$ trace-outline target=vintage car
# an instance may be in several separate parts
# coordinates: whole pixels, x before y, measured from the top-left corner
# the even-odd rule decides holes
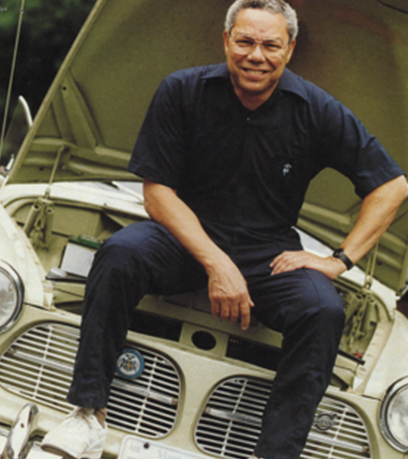
[[[102,241],[129,223],[146,219],[140,180],[125,169],[151,97],[163,76],[179,68],[224,61],[222,35],[224,15],[231,0],[136,0],[130,1],[98,0],[59,72],[0,186],[0,446],[5,458],[48,457],[39,447],[40,439],[73,408],[66,402],[78,340],[85,281],[93,255]],[[125,459],[245,459],[250,456],[259,433],[261,416],[272,384],[279,355],[281,336],[253,321],[248,329],[212,318],[206,291],[170,297],[147,296],[136,310],[113,384],[108,407],[109,430],[104,456]],[[367,258],[333,282],[344,301],[346,325],[330,386],[319,407],[302,458],[371,459],[408,458],[408,319],[395,307],[407,286],[408,262],[408,203],[404,203],[392,225]],[[326,89],[351,108],[376,135],[404,169],[408,170],[408,0],[291,0],[300,17],[300,34],[291,69]],[[348,180],[329,169],[313,180],[297,226],[309,250],[324,254],[338,246],[355,222],[360,202]]]

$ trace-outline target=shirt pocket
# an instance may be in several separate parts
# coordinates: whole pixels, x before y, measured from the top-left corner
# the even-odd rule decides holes
[[[289,155],[280,153],[272,153],[266,162],[264,161],[256,165],[256,179],[260,181],[264,189],[263,192],[266,198],[279,213],[287,216],[292,222],[296,220],[304,199],[305,194],[311,179],[311,160],[306,156],[294,154]]]

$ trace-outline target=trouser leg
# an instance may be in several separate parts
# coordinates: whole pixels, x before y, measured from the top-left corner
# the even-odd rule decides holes
[[[162,226],[150,221],[146,221],[129,226],[114,234],[101,248],[97,253],[88,279],[83,308],[80,342],[75,364],[73,380],[67,399],[74,405],[92,408],[101,408],[107,405],[110,386],[114,375],[117,359],[123,348],[128,328],[134,309],[146,293],[171,294],[203,288],[207,282],[204,270]]]
[[[266,325],[280,330],[283,334],[282,353],[273,385],[271,396],[264,413],[262,431],[255,450],[255,455],[268,459],[298,459],[303,448],[313,421],[316,409],[329,383],[343,328],[344,321],[343,304],[332,284],[323,274],[312,270],[301,270],[282,275],[272,276],[271,280],[272,288],[264,290],[263,294],[253,293],[257,317]]]

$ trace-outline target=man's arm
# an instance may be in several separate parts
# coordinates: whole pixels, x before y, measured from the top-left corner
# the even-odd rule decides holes
[[[250,321],[250,309],[253,305],[247,287],[246,281],[237,267],[227,255],[207,235],[193,211],[178,197],[176,191],[170,188],[144,179],[144,188],[145,208],[150,217],[168,229],[177,239],[204,267],[209,277],[209,296],[212,307],[212,312],[215,317],[235,322],[241,317],[241,327],[244,329],[248,328]]]
[[[361,259],[377,242],[393,220],[399,207],[408,195],[407,181],[403,175],[388,182],[377,188],[364,198],[355,226],[341,245],[344,251],[354,264]],[[331,256],[323,258],[305,251],[291,252],[287,251],[281,254],[273,260],[270,266],[273,270],[273,275],[302,268],[314,269],[322,272],[332,279],[336,277],[346,270],[344,263],[340,260]]]

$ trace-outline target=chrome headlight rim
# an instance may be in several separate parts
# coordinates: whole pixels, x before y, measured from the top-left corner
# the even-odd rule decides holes
[[[394,434],[391,429],[389,425],[388,420],[389,411],[391,407],[391,403],[404,389],[408,390],[408,377],[403,377],[390,386],[387,391],[381,406],[379,423],[381,432],[390,445],[398,451],[404,453],[408,453],[408,438],[406,444],[402,443]]]
[[[16,297],[15,302],[14,309],[9,318],[2,324],[0,324],[0,334],[3,333],[11,328],[17,320],[21,313],[23,307],[24,297],[24,285],[22,280],[17,271],[8,263],[3,260],[0,260],[0,274],[1,274],[8,278],[14,289]]]

